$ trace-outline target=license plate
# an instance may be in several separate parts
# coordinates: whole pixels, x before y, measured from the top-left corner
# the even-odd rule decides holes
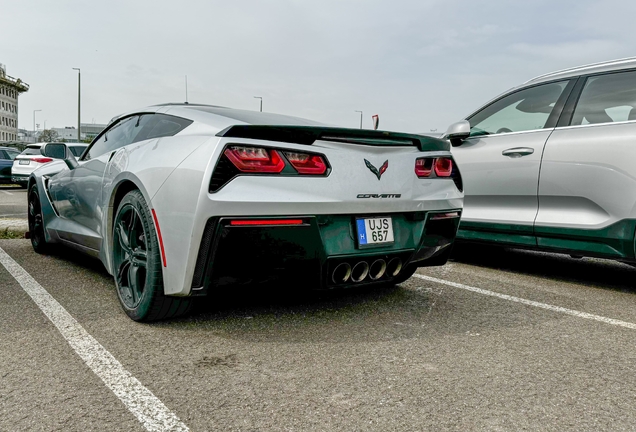
[[[392,222],[392,217],[378,217],[374,218],[360,218],[356,220],[358,243],[360,247],[377,244],[392,244],[394,241]]]
[[[30,161],[28,160],[19,160],[19,165],[29,165],[30,163]]]

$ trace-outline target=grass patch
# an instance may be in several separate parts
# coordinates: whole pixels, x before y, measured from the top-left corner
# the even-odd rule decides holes
[[[25,238],[24,233],[20,232],[17,232],[6,230],[2,231],[0,231],[0,239],[21,239]]]

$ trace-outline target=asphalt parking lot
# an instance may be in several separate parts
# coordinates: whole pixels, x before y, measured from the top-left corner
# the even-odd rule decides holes
[[[134,324],[120,309],[112,281],[99,262],[62,249],[50,256],[35,255],[28,240],[0,240],[0,407],[0,430],[237,430],[634,430],[635,365],[636,301],[633,285],[636,269],[620,263],[498,248],[461,248],[455,260],[444,267],[424,269],[404,284],[391,288],[300,294],[302,282],[293,293],[267,289],[219,294],[202,304],[187,318],[151,324]]]
[[[0,185],[0,218],[17,218],[26,217],[27,206],[26,189],[11,185]]]

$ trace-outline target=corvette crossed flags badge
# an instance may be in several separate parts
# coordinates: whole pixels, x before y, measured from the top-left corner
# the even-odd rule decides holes
[[[380,168],[379,170],[366,159],[364,159],[366,165],[369,170],[377,176],[378,180],[380,180],[383,173],[387,170],[388,166],[388,160],[386,160]]]

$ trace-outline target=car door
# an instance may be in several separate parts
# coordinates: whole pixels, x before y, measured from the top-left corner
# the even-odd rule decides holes
[[[463,238],[535,245],[533,226],[538,208],[537,190],[543,148],[555,125],[566,99],[574,84],[567,79],[524,88],[505,95],[481,109],[467,119],[471,126],[470,136],[459,145],[451,149],[461,171],[465,187],[465,199],[459,236]]]
[[[72,223],[68,225],[69,230],[59,235],[65,239],[88,247],[92,249],[99,250],[103,236],[101,229],[101,224],[103,212],[102,203],[102,184],[106,165],[115,150],[132,142],[136,131],[138,115],[134,115],[120,120],[110,127],[97,138],[83,155],[77,168],[63,171],[52,178],[49,183],[49,189],[55,206],[60,216],[79,225],[74,227]]]
[[[6,183],[11,182],[11,168],[14,161],[9,157],[8,152],[4,150],[0,150],[0,183]]]
[[[549,139],[545,149],[539,185],[539,210],[536,218],[535,229],[538,245],[544,247],[571,250],[580,250],[590,254],[625,258],[635,256],[633,243],[636,215],[636,99],[636,70],[587,75],[580,80],[581,91],[573,93],[564,112],[564,117]]]

